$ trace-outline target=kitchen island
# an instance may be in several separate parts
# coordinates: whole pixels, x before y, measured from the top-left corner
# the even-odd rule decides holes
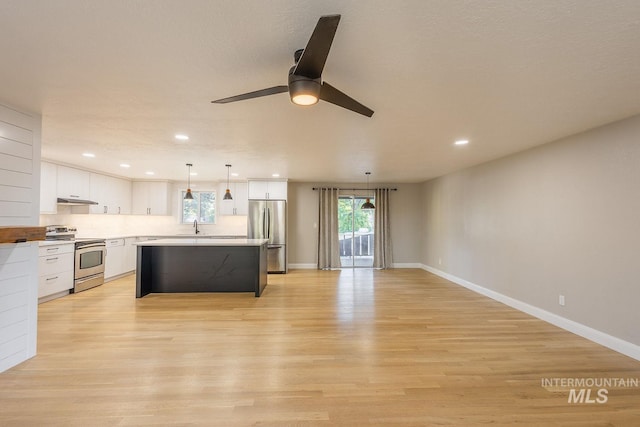
[[[137,257],[136,298],[152,293],[209,292],[254,292],[256,297],[260,296],[267,284],[267,239],[222,239],[200,238],[180,238],[152,240],[137,243]]]

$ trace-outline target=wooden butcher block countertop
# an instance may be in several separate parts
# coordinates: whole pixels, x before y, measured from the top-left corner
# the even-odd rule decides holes
[[[26,226],[0,226],[0,243],[16,243],[30,241],[45,240],[46,227]]]

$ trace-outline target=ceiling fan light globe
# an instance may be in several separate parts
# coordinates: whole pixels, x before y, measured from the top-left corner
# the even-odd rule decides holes
[[[316,96],[308,94],[297,94],[291,98],[292,102],[298,105],[307,106],[316,104],[318,102],[318,98]]]

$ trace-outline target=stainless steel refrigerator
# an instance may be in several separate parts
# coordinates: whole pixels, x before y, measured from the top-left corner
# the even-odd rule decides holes
[[[286,254],[286,201],[282,200],[249,200],[248,225],[248,238],[253,239],[269,239],[267,252],[268,264],[268,273],[287,273]]]

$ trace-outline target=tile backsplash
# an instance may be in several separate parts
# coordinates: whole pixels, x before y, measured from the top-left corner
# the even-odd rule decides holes
[[[131,215],[68,214],[52,214],[40,215],[40,226],[55,225],[63,225],[77,227],[77,237],[103,237],[108,238],[122,236],[186,234],[194,232],[193,224],[180,224],[174,216]],[[246,235],[247,229],[247,216],[219,216],[216,224],[199,224],[199,229],[206,235]]]

